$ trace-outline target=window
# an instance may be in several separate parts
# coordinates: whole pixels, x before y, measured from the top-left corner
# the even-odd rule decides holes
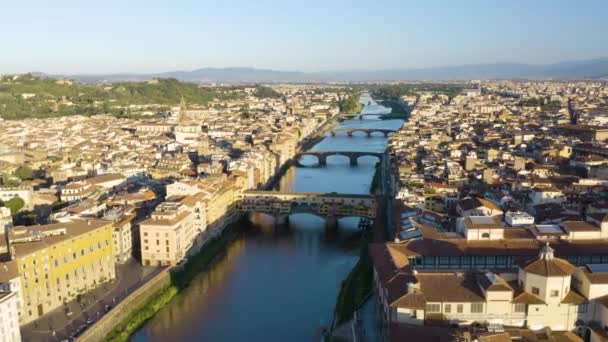
[[[519,304],[515,304],[514,308],[514,312],[519,313],[525,313],[526,311],[526,304],[521,303]]]
[[[507,261],[505,256],[497,256],[496,259],[496,264],[499,265],[505,265]]]
[[[483,233],[482,236],[482,238],[488,238],[489,239],[490,238],[490,234],[488,233]]]
[[[468,256],[461,256],[460,259],[460,266],[463,268],[470,268],[471,266],[471,258]]]
[[[535,287],[532,287],[532,293],[535,295],[539,295],[540,293],[539,288]]]
[[[471,303],[471,313],[482,313],[483,311],[483,303]]]
[[[457,255],[456,257],[450,257],[450,265],[456,267],[454,268],[458,268],[459,265],[460,267],[460,259]]]
[[[463,304],[458,304],[456,309],[457,311],[457,313],[463,313]]]
[[[427,304],[426,307],[426,311],[430,313],[433,313],[440,312],[440,304]]]
[[[451,313],[451,304],[444,304],[444,312],[447,313]]]
[[[559,291],[557,290],[551,290],[550,295],[552,297],[558,297],[559,295]]]

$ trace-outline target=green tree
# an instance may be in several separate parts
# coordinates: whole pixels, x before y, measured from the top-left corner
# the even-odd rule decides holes
[[[20,180],[13,175],[3,174],[0,178],[0,185],[2,185],[4,187],[15,187],[19,185],[20,184]]]
[[[19,226],[29,226],[34,225],[38,222],[38,218],[36,214],[34,212],[30,211],[20,211],[14,215],[13,221],[14,225]]]
[[[19,166],[15,171],[15,176],[19,177],[21,180],[32,179],[33,175],[33,171],[30,167],[26,166]]]
[[[280,93],[269,87],[265,86],[257,86],[253,96],[255,96],[259,98],[280,98],[282,97],[281,93]]]
[[[362,105],[359,101],[359,96],[355,95],[351,95],[340,103],[341,112],[351,114],[355,113],[359,113],[362,109]]]
[[[17,196],[9,200],[10,201],[5,202],[5,206],[10,209],[11,213],[11,215],[15,215],[24,207],[25,203],[23,199]]]

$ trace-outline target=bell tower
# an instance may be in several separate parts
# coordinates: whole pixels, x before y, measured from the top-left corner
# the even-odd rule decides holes
[[[181,97],[180,104],[179,113],[177,117],[177,122],[181,124],[185,120],[187,108],[185,99],[182,95]]]

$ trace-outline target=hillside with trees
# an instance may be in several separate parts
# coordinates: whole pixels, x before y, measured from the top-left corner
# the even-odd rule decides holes
[[[370,91],[375,99],[384,100],[396,100],[405,95],[414,95],[418,92],[435,92],[444,94],[451,98],[452,98],[462,92],[465,87],[465,84],[453,83],[427,83],[423,84],[411,83],[401,83],[403,84],[380,85],[375,85],[370,87]]]
[[[40,118],[55,117],[69,115],[92,115],[109,113],[118,116],[124,116],[129,114],[129,105],[148,106],[156,112],[167,110],[170,106],[179,104],[182,95],[189,104],[205,104],[215,98],[235,97],[217,88],[202,88],[193,83],[183,82],[173,79],[158,79],[142,82],[123,82],[108,84],[83,84],[73,81],[39,77],[29,74],[24,75],[0,77],[0,117],[7,119]]]
[[[267,86],[256,86],[256,90],[253,95],[259,98],[282,98],[283,96],[282,94]]]

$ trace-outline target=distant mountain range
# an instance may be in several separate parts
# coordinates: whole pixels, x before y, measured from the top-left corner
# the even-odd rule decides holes
[[[203,68],[190,71],[178,71],[144,74],[127,73],[121,74],[91,74],[69,75],[51,75],[57,77],[65,77],[77,79],[83,82],[95,82],[140,81],[155,78],[176,78],[180,80],[198,83],[210,83],[215,82],[224,83],[313,82],[360,82],[383,81],[432,80],[509,79],[560,79],[564,80],[608,78],[608,58],[598,58],[600,59],[572,61],[541,65],[509,63],[486,64],[410,69],[393,69],[362,71],[298,72],[300,71],[282,71],[242,67],[230,68]]]

